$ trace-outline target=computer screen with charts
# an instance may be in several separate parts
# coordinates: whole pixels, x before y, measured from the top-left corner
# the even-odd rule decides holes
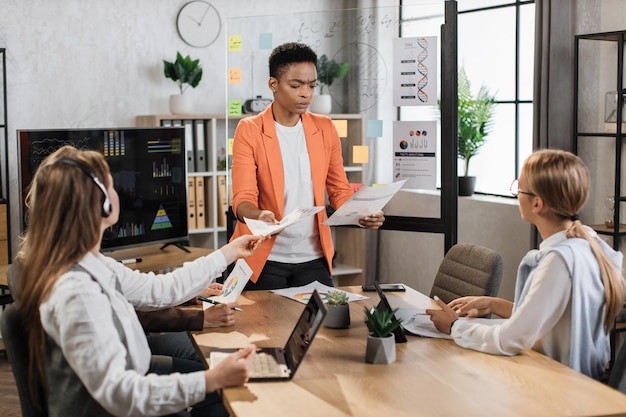
[[[102,249],[107,250],[136,246],[154,242],[165,243],[179,242],[188,239],[187,212],[187,195],[184,140],[184,127],[157,127],[151,128],[58,129],[54,130],[18,130],[22,227],[27,227],[25,213],[24,200],[35,171],[46,157],[62,146],[70,145],[80,149],[91,149],[103,153],[110,167],[116,190],[120,198],[120,220],[106,232],[102,244]]]

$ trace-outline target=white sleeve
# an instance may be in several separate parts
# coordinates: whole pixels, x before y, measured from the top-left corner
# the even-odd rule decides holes
[[[144,273],[133,270],[111,258],[104,257],[104,260],[110,268],[114,270],[117,275],[124,295],[135,308],[141,310],[148,310],[178,305],[194,297],[211,284],[227,268],[226,260],[221,250],[216,250],[207,256],[202,256],[191,262],[185,262],[182,267],[166,274]]]
[[[202,400],[205,396],[204,371],[183,374],[175,373],[168,375],[144,375],[144,365],[134,364],[133,369],[128,369],[126,348],[122,343],[113,321],[111,301],[103,291],[99,284],[92,280],[85,273],[70,273],[61,278],[54,288],[50,296],[40,307],[42,325],[48,335],[52,338],[62,351],[65,358],[92,397],[111,414],[122,416],[164,415],[177,412]],[[122,323],[130,318],[118,311],[118,318]],[[149,349],[146,358],[146,364],[149,360]]]
[[[510,318],[497,325],[487,325],[474,322],[470,319],[460,319],[453,325],[451,335],[457,344],[464,347],[492,354],[514,355],[523,350],[529,349],[555,326],[567,308],[571,295],[571,278],[563,259],[555,252],[550,252],[539,264],[530,283],[529,291]]]

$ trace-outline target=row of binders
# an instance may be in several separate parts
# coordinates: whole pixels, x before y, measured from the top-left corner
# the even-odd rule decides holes
[[[187,168],[188,172],[204,172],[212,170],[225,170],[226,156],[225,146],[217,146],[216,167],[210,166],[210,152],[207,148],[207,144],[211,144],[216,140],[215,136],[215,119],[172,119],[162,121],[162,126],[183,126],[185,129],[185,146],[187,161]]]
[[[210,205],[206,204],[208,187],[206,183],[208,178],[198,176],[187,178],[188,184],[188,230],[204,229],[211,226],[211,210]],[[228,198],[226,180],[226,176],[221,175],[216,177],[217,187],[217,227],[226,227],[226,213],[228,209]]]
[[[187,155],[187,166],[188,172],[202,172],[207,171],[207,158],[205,132],[205,124],[204,120],[184,120],[183,124],[185,128],[185,147]]]

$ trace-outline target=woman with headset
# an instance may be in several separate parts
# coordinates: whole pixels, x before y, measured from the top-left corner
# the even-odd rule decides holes
[[[28,227],[23,237],[17,259],[21,266],[19,311],[27,327],[29,351],[29,385],[34,398],[46,398],[49,416],[160,415],[176,413],[204,400],[206,395],[224,387],[240,385],[247,381],[255,350],[253,345],[232,355],[227,361],[212,369],[187,373],[155,374],[147,341],[134,309],[154,309],[180,304],[204,290],[232,261],[255,253],[263,238],[246,235],[168,274],[139,273],[98,252],[103,232],[118,221],[120,203],[104,156],[94,151],[82,151],[66,146],[49,156],[37,170],[27,197]]]

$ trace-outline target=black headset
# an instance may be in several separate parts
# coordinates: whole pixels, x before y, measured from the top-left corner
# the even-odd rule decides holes
[[[102,208],[102,217],[107,217],[111,214],[112,210],[111,202],[107,191],[105,186],[91,170],[83,163],[75,159],[64,157],[57,161],[57,163],[61,163],[77,167],[81,169],[84,173],[92,179],[97,186],[103,193],[104,197]]]

